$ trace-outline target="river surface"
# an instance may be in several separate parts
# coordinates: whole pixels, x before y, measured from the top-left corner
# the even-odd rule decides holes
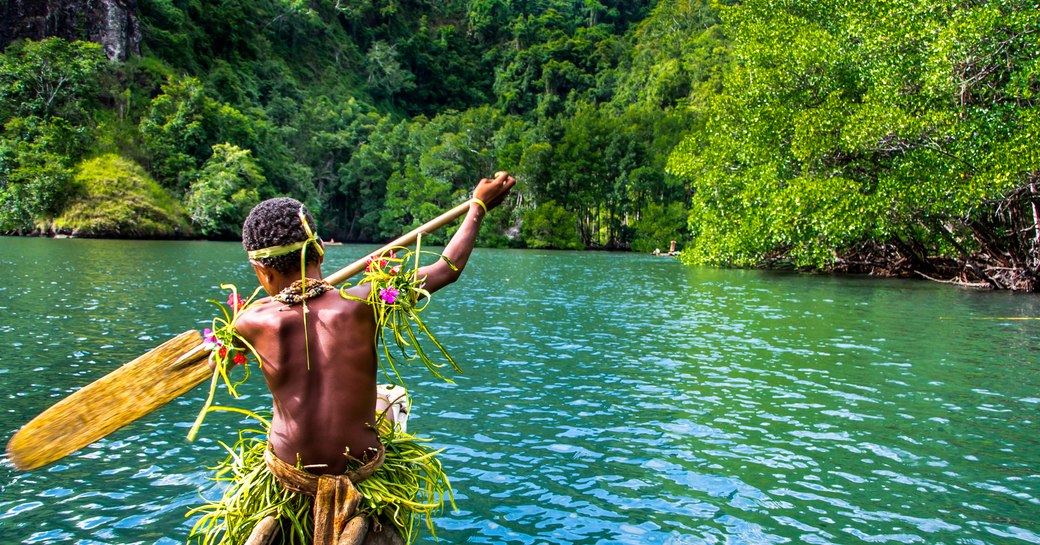
[[[477,250],[461,281],[436,294],[425,320],[464,368],[455,385],[439,382],[419,367],[403,372],[416,404],[408,427],[442,448],[459,507],[438,517],[440,543],[529,544],[746,544],[807,543],[1040,544],[1040,321],[1010,319],[1040,317],[1037,296],[970,291],[926,282],[689,268],[667,258],[627,254]],[[206,299],[226,299],[218,284],[256,285],[237,243],[144,242],[0,238],[0,433],[4,442],[27,420],[70,393],[183,330],[204,327],[216,310]],[[202,386],[112,436],[45,468],[25,473],[0,465],[0,543],[170,544],[183,543],[194,521],[184,515],[200,498],[217,493],[206,468],[224,456],[218,441],[232,442],[242,421],[228,414],[210,415],[194,444],[184,437],[206,394]],[[270,404],[259,373],[254,373],[235,405],[258,410]],[[330,246],[325,274],[363,255],[373,247]]]

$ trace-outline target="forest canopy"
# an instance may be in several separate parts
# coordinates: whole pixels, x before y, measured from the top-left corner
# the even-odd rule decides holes
[[[721,90],[711,96],[705,108],[705,130],[691,132],[669,157],[668,172],[696,183],[689,225],[695,230],[685,257],[691,262],[751,266],[777,262],[799,267],[907,272],[997,287],[1032,290],[1036,287],[1040,237],[1037,185],[1040,181],[1040,6],[1035,2],[846,2],[827,0],[813,2],[752,0],[720,10],[724,28],[732,40],[733,63],[726,66]]]
[[[108,63],[98,45],[55,38],[10,43],[0,61],[0,189],[0,228],[8,232],[52,229],[67,205],[67,196],[80,163],[110,153],[141,166],[171,197],[181,202],[196,237],[235,238],[245,210],[260,199],[287,194],[305,201],[321,221],[322,235],[344,241],[383,240],[464,199],[477,179],[505,168],[522,181],[514,200],[494,213],[482,244],[549,247],[564,239],[568,248],[649,246],[632,227],[648,206],[686,201],[688,188],[664,170],[665,158],[689,126],[684,86],[670,82],[650,99],[642,101],[643,85],[627,80],[634,66],[646,71],[651,60],[634,59],[636,38],[652,9],[651,2],[370,1],[226,0],[140,0],[137,14],[142,31],[141,56]],[[521,230],[524,217],[543,221],[557,214],[561,205],[571,221],[549,224],[556,232]],[[674,238],[687,229],[683,220],[674,226]]]
[[[144,193],[164,203],[172,236],[235,238],[244,213],[259,199],[290,194],[313,208],[324,237],[347,241],[383,241],[464,199],[476,180],[504,168],[520,179],[512,200],[491,215],[480,244],[542,248],[664,249],[677,239],[687,263],[909,274],[1032,291],[1040,255],[1038,72],[1040,68],[1040,5],[1025,0],[971,3],[931,0],[914,3],[666,0],[655,1],[461,0],[138,0],[141,54],[111,62],[98,44],[54,38],[13,41],[0,57],[0,232],[53,232],[70,229],[83,181],[98,171],[98,157],[157,186]]]

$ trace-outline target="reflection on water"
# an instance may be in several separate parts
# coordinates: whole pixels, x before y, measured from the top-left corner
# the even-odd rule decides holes
[[[1036,297],[965,291],[929,283],[686,268],[666,258],[634,255],[477,250],[461,282],[436,295],[426,318],[466,370],[455,385],[439,383],[416,369],[405,375],[416,399],[412,427],[446,449],[443,459],[456,488],[459,511],[438,518],[444,543],[971,543],[1040,543],[1040,446],[1036,435],[1040,393],[1037,322],[991,318],[1040,316]],[[181,330],[202,325],[220,282],[255,286],[235,244],[0,239],[2,362],[0,369],[4,439],[44,407]],[[215,494],[205,468],[222,456],[217,440],[231,441],[240,422],[228,415],[212,415],[193,445],[183,438],[205,394],[200,388],[147,418],[45,469],[23,474],[0,467],[0,543],[180,543],[192,526],[184,516],[199,494]],[[251,381],[238,404],[257,409],[267,404],[262,383]],[[366,251],[360,247],[336,246],[326,262],[345,264]]]

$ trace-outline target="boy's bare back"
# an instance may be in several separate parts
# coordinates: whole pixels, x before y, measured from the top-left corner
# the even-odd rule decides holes
[[[335,289],[307,301],[307,317],[310,369],[304,345],[302,305],[287,306],[269,298],[239,318],[237,329],[255,348],[263,361],[262,370],[274,400],[274,415],[269,442],[275,454],[286,462],[295,463],[297,458],[314,473],[342,473],[346,467],[345,452],[356,458],[363,458],[368,449],[379,449],[379,440],[371,425],[375,424],[375,402],[377,369],[374,316],[370,306],[360,302],[344,299]]]

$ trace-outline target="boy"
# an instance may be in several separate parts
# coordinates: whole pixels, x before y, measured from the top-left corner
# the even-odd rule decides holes
[[[234,328],[254,348],[262,361],[261,368],[273,398],[273,418],[268,436],[268,466],[299,466],[316,475],[341,475],[349,469],[356,471],[358,464],[377,465],[385,454],[374,426],[377,418],[377,388],[376,323],[372,307],[364,302],[346,297],[322,282],[320,241],[314,234],[314,221],[299,202],[291,199],[274,199],[257,204],[243,225],[243,244],[263,289],[273,297],[260,300],[240,316]],[[463,223],[442,252],[456,268],[441,260],[418,269],[417,279],[425,278],[424,289],[432,293],[456,280],[467,263],[484,215],[503,201],[516,181],[503,171],[493,179],[482,179],[473,191],[474,201]],[[359,299],[368,299],[371,284],[362,284],[346,291]],[[304,275],[307,281],[301,281],[301,248],[306,245]],[[315,527],[315,541],[325,529]],[[321,526],[320,516],[316,507],[316,526]],[[306,226],[300,218],[301,210],[306,218]]]

